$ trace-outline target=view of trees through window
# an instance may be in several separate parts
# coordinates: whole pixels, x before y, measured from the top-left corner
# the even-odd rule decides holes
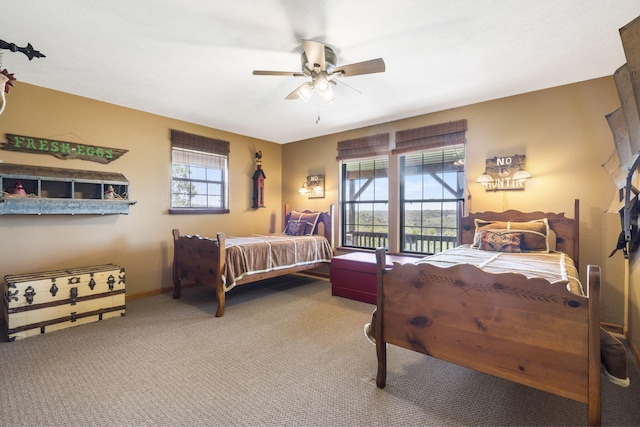
[[[401,180],[400,199],[401,247],[403,252],[436,253],[457,245],[458,220],[462,214],[461,210],[465,195],[464,156],[464,148],[449,147],[420,153],[411,153],[400,158]]]
[[[419,153],[409,153],[400,157],[400,241],[401,251],[426,254],[439,252],[457,245],[458,221],[462,214],[465,193],[464,154],[464,147],[455,146],[441,148]],[[379,247],[389,248],[389,211],[389,180],[388,158],[353,161],[344,161],[342,167],[342,246],[373,249]]]
[[[342,205],[343,231],[342,246],[365,248],[388,247],[388,226],[389,222],[388,207],[388,159],[372,159],[370,160],[347,162],[343,163],[343,201]]]
[[[172,164],[172,208],[195,208],[224,209],[226,197],[225,185],[226,167],[226,158],[208,153],[200,153],[196,160],[191,159],[193,163],[185,162],[180,153],[175,155],[178,150],[174,150],[174,160]]]
[[[206,207],[221,208],[223,195],[222,188],[222,171],[218,169],[200,167],[187,165],[173,164],[173,178],[172,203],[173,207]]]

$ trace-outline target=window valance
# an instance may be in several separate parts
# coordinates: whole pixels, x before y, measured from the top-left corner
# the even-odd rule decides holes
[[[339,141],[337,146],[338,154],[337,159],[338,161],[342,160],[380,156],[389,154],[389,133],[388,133],[354,139]]]
[[[227,141],[201,136],[177,130],[171,129],[171,138],[172,148],[178,148],[221,155],[225,156],[229,154],[230,150],[230,143]]]
[[[396,148],[392,150],[392,154],[396,155],[408,152],[419,151],[447,146],[464,144],[466,141],[467,119],[454,121],[396,132]]]

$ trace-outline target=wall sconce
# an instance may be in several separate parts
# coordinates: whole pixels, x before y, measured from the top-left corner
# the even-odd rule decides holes
[[[487,191],[524,190],[524,184],[527,179],[532,177],[530,173],[524,169],[526,159],[525,155],[515,155],[507,157],[495,157],[492,159],[486,159],[486,164],[485,171],[476,181],[484,186]]]
[[[301,195],[307,194],[309,199],[324,198],[324,185],[325,175],[313,175],[311,176],[307,176],[307,180],[301,184],[302,185],[298,191]]]

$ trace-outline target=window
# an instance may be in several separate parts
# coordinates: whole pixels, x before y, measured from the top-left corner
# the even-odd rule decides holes
[[[465,119],[395,132],[395,148],[390,150],[389,134],[381,134],[337,142],[338,160],[342,162],[341,189],[341,246],[366,249],[384,247],[391,252],[401,252],[427,254],[438,252],[458,244],[458,223],[464,212],[465,190],[466,180],[464,166],[467,121]],[[389,166],[392,159],[391,172]]]
[[[353,247],[374,249],[378,247],[388,248],[389,212],[388,189],[389,185],[388,174],[388,158],[342,162],[342,216],[343,222],[342,245],[346,247]]]
[[[401,251],[431,254],[453,247],[457,245],[458,222],[463,213],[463,207],[465,191],[464,156],[464,146],[457,146],[431,150],[420,153],[411,153],[400,156],[400,203]]]
[[[172,130],[171,136],[172,146],[172,175],[171,206],[170,213],[228,213],[228,160],[229,146],[228,142]]]

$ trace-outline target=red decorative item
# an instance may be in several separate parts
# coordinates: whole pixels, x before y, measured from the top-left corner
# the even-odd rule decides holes
[[[6,77],[0,77],[0,83],[4,86],[3,88],[5,93],[9,93],[10,87],[14,87],[13,83],[16,79],[13,73],[10,74],[6,69],[3,69],[0,73],[1,74],[5,76]]]
[[[13,192],[13,194],[18,196],[21,197],[27,197],[27,194],[21,182],[17,182],[14,187]]]

